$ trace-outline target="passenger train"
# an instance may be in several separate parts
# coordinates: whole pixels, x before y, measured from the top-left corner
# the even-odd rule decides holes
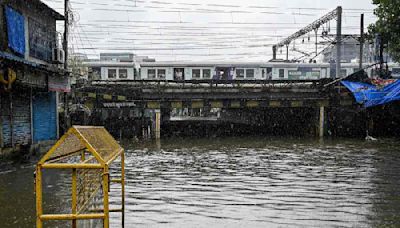
[[[317,80],[327,78],[335,77],[335,66],[328,63],[296,63],[276,62],[254,63],[230,63],[184,62],[143,62],[129,67],[127,63],[117,62],[101,66],[101,80],[165,80],[169,81],[202,80],[291,80]],[[352,74],[358,70],[358,63],[341,63],[341,77]],[[400,64],[389,64],[388,67],[394,78],[400,78]],[[374,75],[374,69],[369,67],[366,71],[369,76]],[[367,67],[366,63],[363,67]]]
[[[303,63],[239,63],[235,64],[217,63],[171,63],[153,62],[151,63],[140,63],[140,76],[135,79],[150,80],[199,80],[203,79],[242,80],[315,80],[326,78],[331,78],[331,74],[335,74],[336,69],[331,69],[331,64]],[[343,63],[340,76],[346,76],[358,71],[358,64],[350,63]],[[400,77],[400,65],[393,65],[388,67],[392,72],[393,77]],[[366,69],[367,73],[371,76],[373,69]]]

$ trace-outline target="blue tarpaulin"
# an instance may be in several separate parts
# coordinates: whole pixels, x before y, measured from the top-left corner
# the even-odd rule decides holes
[[[24,16],[19,13],[10,7],[7,6],[5,10],[7,25],[8,43],[8,47],[15,51],[17,53],[23,55],[25,54],[25,35]]]
[[[386,104],[395,101],[400,100],[400,80],[396,80],[396,81],[383,87],[384,88],[379,88],[376,86],[371,84],[359,82],[345,81],[340,82],[352,92],[355,98],[357,103],[362,104],[366,107],[371,107]]]

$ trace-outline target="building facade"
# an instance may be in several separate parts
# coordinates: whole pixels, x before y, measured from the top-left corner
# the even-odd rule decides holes
[[[343,63],[358,63],[360,56],[360,41],[353,37],[347,37],[342,41],[341,50],[341,55],[342,53],[341,59]],[[366,42],[363,47],[363,63],[373,63],[377,61],[376,57],[378,54],[376,48],[373,44]],[[331,47],[326,49],[322,52],[322,62],[327,63],[331,62],[331,61],[336,59],[336,55],[337,51],[336,46]],[[383,55],[385,62],[392,63],[393,61],[391,57],[385,52]]]
[[[149,58],[146,56],[138,56],[134,54],[130,53],[100,53],[100,59],[93,59],[85,61],[84,63],[89,69],[88,80],[131,80],[138,79],[140,76],[139,71],[141,63],[146,62],[155,62],[155,59]]]
[[[0,0],[0,85],[0,154],[9,152],[54,140],[58,139],[58,92],[69,92],[69,76],[62,68],[63,58],[59,43],[59,35],[56,30],[56,20],[64,20],[63,16],[38,0]]]

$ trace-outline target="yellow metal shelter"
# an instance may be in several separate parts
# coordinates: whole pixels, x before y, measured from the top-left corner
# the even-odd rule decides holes
[[[124,190],[125,179],[124,176],[124,150],[108,132],[104,127],[90,126],[72,126],[44,156],[38,163],[36,168],[35,187],[36,196],[37,228],[43,228],[43,221],[56,220],[71,220],[72,227],[77,227],[77,220],[88,220],[99,219],[103,220],[104,228],[109,228],[109,212],[122,212],[122,227],[124,227],[124,209],[125,205]],[[70,169],[72,181],[71,198],[71,214],[44,214],[42,198],[43,190],[42,177],[44,169]],[[110,182],[121,184],[121,208],[109,208],[109,200]],[[118,158],[120,158],[120,174],[115,174],[116,178],[111,178],[109,172],[111,163]],[[100,192],[102,196],[102,208],[95,210],[89,206],[95,195]]]

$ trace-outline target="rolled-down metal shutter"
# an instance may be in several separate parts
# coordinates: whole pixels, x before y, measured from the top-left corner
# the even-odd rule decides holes
[[[33,138],[34,142],[37,142],[49,140],[53,140],[57,139],[57,117],[56,96],[56,92],[36,92],[33,96],[32,102],[33,116]]]
[[[2,97],[2,106],[1,104],[2,111],[1,115],[2,123],[3,142],[5,147],[12,146],[12,143],[16,144],[25,145],[29,144],[31,141],[31,121],[30,97],[29,93],[17,92],[13,92],[12,97],[12,112],[10,106],[10,100],[9,93]],[[13,134],[11,134],[11,128],[12,130]],[[12,119],[12,125],[10,124]]]

